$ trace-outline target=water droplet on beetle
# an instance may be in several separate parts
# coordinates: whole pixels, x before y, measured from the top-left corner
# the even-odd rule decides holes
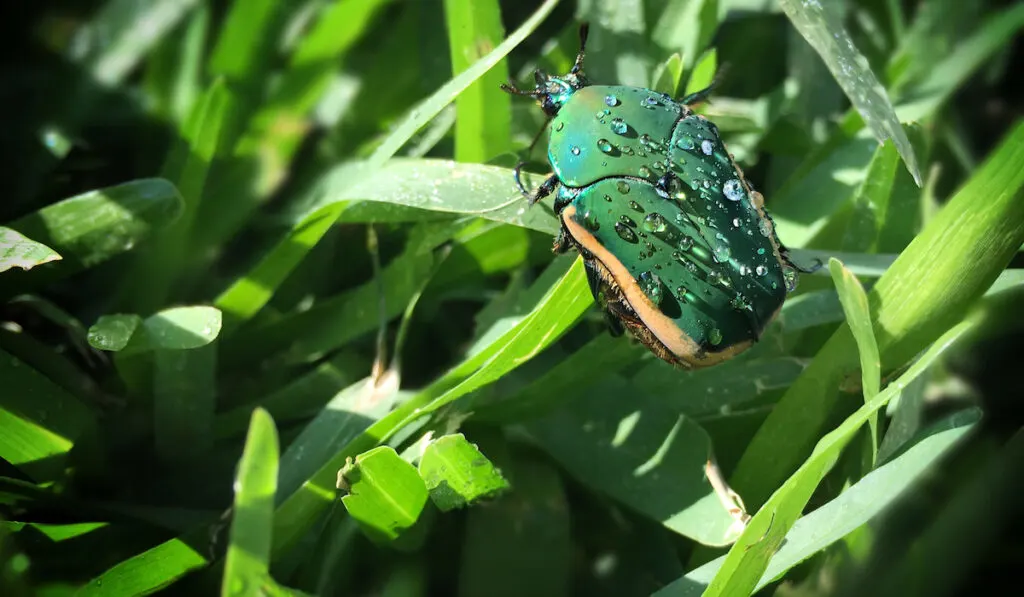
[[[620,193],[625,194],[629,193],[630,189],[630,185],[624,181],[618,181],[616,184],[616,188]]]
[[[732,221],[732,225],[734,228],[738,228],[741,226],[741,222],[740,218],[734,218]]]
[[[689,136],[684,136],[676,142],[676,146],[680,149],[689,151],[694,149],[695,143],[693,139]]]
[[[767,219],[763,219],[759,222],[758,226],[760,233],[765,237],[769,237],[771,234],[771,228],[769,223]]]
[[[577,146],[572,146],[571,148],[570,146],[570,151],[573,155],[577,156],[581,154],[581,149]]]
[[[721,343],[723,338],[722,335],[721,330],[717,328],[714,328],[710,330],[708,338],[709,342],[713,345],[717,345]]]
[[[628,131],[628,125],[620,118],[616,117],[611,120],[610,127],[613,132],[620,135],[625,135]]]
[[[765,254],[765,250],[764,248],[760,248],[757,250],[757,254],[759,255],[763,255]]]
[[[622,102],[613,94],[607,94],[604,99],[606,105],[612,107],[618,106]]]
[[[613,200],[611,196],[605,193],[604,198],[607,202],[612,202]]]
[[[651,178],[652,174],[651,170],[645,166],[641,166],[638,170],[639,176],[645,178]]]
[[[638,242],[638,238],[635,232],[631,228],[620,222],[616,222],[614,227],[616,232],[621,239],[634,244]]]
[[[731,256],[731,252],[728,246],[723,244],[719,244],[714,248],[713,255],[716,261],[720,263],[727,262]]]
[[[644,213],[644,209],[640,204],[635,201],[631,200],[629,203],[629,206],[636,211],[640,213]]]
[[[649,96],[641,100],[641,106],[647,109],[653,109],[660,104],[657,99]]]
[[[764,276],[767,272],[767,268],[763,265],[758,265],[755,269],[755,273],[759,276]]]
[[[595,215],[591,210],[587,210],[584,214],[584,224],[589,230],[594,231],[598,231],[600,228],[600,224]]]
[[[709,156],[713,153],[714,147],[713,143],[709,140],[705,140],[701,142],[701,150],[704,154]]]
[[[559,131],[563,130],[564,126],[564,123],[562,122],[557,122],[554,128],[556,130],[554,131]]]
[[[678,247],[684,251],[688,251],[693,248],[694,242],[692,238],[693,237],[685,236],[679,240]]]
[[[636,222],[631,218],[627,215],[623,214],[624,215],[620,215],[620,221],[631,228],[636,228],[637,226]]]
[[[745,276],[751,274],[751,269],[746,264],[740,266],[739,273],[740,275]]]
[[[661,214],[657,213],[650,213],[644,218],[643,225],[646,230],[653,233],[663,233],[667,228],[667,222]]]
[[[728,200],[733,201],[739,201],[743,198],[744,194],[742,185],[738,179],[730,179],[723,184],[723,193]]]
[[[650,144],[651,142],[651,138],[646,132],[639,137],[639,141],[641,145],[646,146]]]
[[[649,271],[643,271],[638,277],[638,282],[641,289],[648,298],[656,305],[660,304],[662,297],[662,287],[661,282],[657,275]]]
[[[613,154],[614,148],[610,142],[606,139],[601,138],[597,142],[597,147],[603,152],[607,154]]]

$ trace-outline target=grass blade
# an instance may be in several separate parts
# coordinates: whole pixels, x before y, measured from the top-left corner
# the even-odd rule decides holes
[[[720,595],[749,595],[754,589],[772,557],[779,549],[789,531],[826,473],[837,460],[841,451],[865,422],[916,377],[933,364],[939,356],[967,331],[973,327],[974,322],[963,322],[955,326],[935,342],[933,346],[896,381],[873,398],[820,440],[811,455],[799,468],[765,503],[751,520],[742,535],[729,551],[719,570],[703,595],[707,597],[716,597]]]
[[[471,443],[461,434],[450,434],[442,437],[428,444],[420,460],[418,471],[425,483],[432,501],[440,511],[445,512],[471,505],[477,501],[495,497],[509,488],[509,484],[502,476],[500,472],[482,453],[477,446]]]
[[[879,141],[892,139],[906,166],[920,187],[922,180],[914,151],[901,125],[884,89],[871,71],[866,60],[856,48],[837,15],[833,13],[835,7],[817,2],[799,2],[795,0],[780,0],[780,4],[794,26],[823,59],[839,84]]]
[[[946,205],[876,283],[868,297],[884,372],[901,365],[964,315],[968,307],[992,285],[1024,240],[1024,123],[1014,129],[980,169]],[[750,505],[761,503],[808,453],[838,398],[837,388],[841,379],[857,367],[855,340],[845,325],[833,335],[797,381],[788,390],[751,441],[732,478],[732,485]]]
[[[262,594],[260,587],[265,578],[269,576],[269,566],[274,500],[277,488],[278,460],[279,453],[277,432],[272,417],[262,409],[256,409],[253,413],[243,452],[239,462],[235,485],[235,492],[228,546],[220,595],[227,597],[247,596],[254,597]]]
[[[60,260],[61,256],[57,252],[43,244],[32,240],[11,229],[0,226],[0,273],[16,267],[25,270],[50,262]]]
[[[461,162],[485,162],[494,157],[511,150],[511,96],[499,87],[509,79],[508,61],[502,60],[462,91],[456,100],[455,159]],[[453,74],[458,75],[494,48],[504,37],[498,0],[444,0]]]

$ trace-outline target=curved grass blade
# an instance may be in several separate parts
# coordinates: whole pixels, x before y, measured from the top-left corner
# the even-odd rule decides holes
[[[479,352],[445,376],[392,411],[350,442],[282,503],[275,516],[275,554],[282,553],[295,543],[335,498],[336,471],[350,458],[377,446],[411,423],[438,410],[473,391],[494,381],[536,355],[560,337],[583,313],[594,302],[585,278],[581,259],[577,259],[573,267],[543,299],[529,316],[487,348]]]
[[[957,414],[928,429],[920,438],[898,456],[867,475],[836,498],[796,521],[778,551],[773,556],[753,590],[757,592],[790,569],[868,522],[902,495],[905,490],[924,476],[933,464],[957,445],[960,440],[972,430],[979,418],[979,411],[971,409]],[[699,597],[721,568],[726,558],[722,556],[694,570],[655,593],[653,597]]]
[[[279,450],[277,432],[273,420],[268,413],[258,407],[253,413],[243,452],[238,464],[238,470],[234,486],[235,491],[228,545],[220,594],[225,597],[254,597],[262,594],[260,587],[264,579],[269,576],[269,564],[274,502],[277,486]]]
[[[873,398],[820,440],[811,455],[799,468],[764,504],[750,521],[742,535],[728,552],[719,570],[703,595],[707,597],[717,597],[721,595],[749,595],[766,569],[771,558],[780,548],[787,534],[801,514],[811,496],[827,472],[837,460],[842,450],[864,423],[915,378],[929,367],[958,339],[975,325],[975,321],[969,320],[956,325],[934,343],[902,376]]]
[[[902,365],[963,316],[970,305],[990,288],[1024,241],[1024,123],[1017,126],[969,181],[964,185],[876,283],[868,295],[883,372]],[[858,360],[855,342],[846,325],[839,328],[773,409],[748,446],[730,482],[750,506],[761,503],[795,469],[811,449],[839,397],[838,387],[843,377],[856,370]]]
[[[780,0],[780,5],[794,26],[823,59],[837,81],[880,143],[888,139],[892,139],[906,166],[920,187],[922,180],[914,151],[898,119],[884,88],[871,71],[866,59],[856,48],[837,15],[833,13],[834,7],[817,1]]]
[[[557,5],[558,0],[547,0],[514,32],[493,50],[439,89],[414,108],[373,153],[368,161],[371,166],[380,166],[395,155],[399,149],[413,137],[419,129],[436,116],[464,90],[503,59],[509,52],[535,30]]]

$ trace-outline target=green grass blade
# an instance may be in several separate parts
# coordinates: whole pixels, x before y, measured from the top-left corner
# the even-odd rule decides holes
[[[771,496],[750,521],[745,530],[726,556],[720,569],[703,595],[707,597],[716,597],[720,595],[750,595],[766,568],[771,558],[779,549],[787,534],[801,514],[811,496],[827,472],[837,460],[841,451],[866,421],[896,395],[912,380],[933,364],[941,354],[975,324],[971,320],[956,325],[934,343],[932,347],[897,380],[850,416],[845,421],[819,441],[812,454],[784,484]]]
[[[701,0],[681,1],[675,0],[666,4],[652,33],[652,38],[663,48],[670,50],[678,50],[681,54],[683,68],[690,73],[694,70],[698,62],[698,58],[708,47],[718,27],[719,8],[717,0]],[[689,83],[686,90],[689,92]]]
[[[845,268],[841,262],[833,258],[828,264],[846,317],[847,324],[857,344],[862,378],[861,384],[865,403],[869,402],[880,390],[881,380],[879,352],[872,327],[872,322],[868,304],[868,298],[862,286],[855,276]],[[871,464],[875,461],[879,444],[878,431],[878,418],[876,413],[869,418],[871,449]]]
[[[372,425],[327,462],[278,508],[275,518],[275,554],[280,554],[295,544],[318,516],[335,498],[334,484],[336,472],[347,459],[373,448],[407,425],[448,405],[471,392],[492,382],[534,356],[559,338],[594,303],[583,270],[582,261],[578,259],[572,268],[544,298],[530,316],[486,349],[478,353],[437,382],[412,398]]]
[[[465,534],[461,551],[458,583],[459,595],[486,595],[494,597],[514,597],[524,595],[570,595],[573,555],[571,505],[558,470],[547,461],[531,455],[513,453],[510,463],[501,463],[515,485],[515,490],[506,494],[484,507],[471,508],[466,515]]]
[[[83,597],[107,597],[111,595],[142,595],[149,594],[169,585],[186,574],[202,567],[208,563],[205,553],[207,548],[208,533],[197,533],[188,540],[180,539],[170,540],[119,563],[82,586],[75,595]]]
[[[32,285],[51,281],[99,264],[131,249],[177,218],[182,208],[181,196],[172,184],[162,179],[142,179],[89,192],[55,203],[7,224],[8,227],[53,249],[62,256],[62,260],[50,266],[15,276],[4,276],[0,285],[0,295],[7,289],[7,284],[17,278],[18,289],[22,292]]]
[[[508,489],[509,485],[500,472],[475,445],[468,441],[463,434],[454,434],[441,437],[429,443],[423,453],[417,470],[425,483],[432,501],[440,511],[445,512],[466,507],[480,500],[493,498]]]
[[[780,0],[780,4],[794,26],[823,59],[839,84],[879,141],[892,139],[904,162],[917,183],[921,186],[922,180],[914,151],[901,125],[884,89],[871,71],[866,60],[856,48],[831,5],[825,6],[820,3],[799,2],[795,0]]]
[[[153,410],[154,434],[157,452],[163,461],[170,463],[186,463],[204,455],[213,445],[213,421],[216,404],[216,345],[211,344],[199,348],[180,350],[158,350],[154,351],[153,390],[154,406]]]
[[[903,364],[964,315],[967,308],[991,286],[1024,240],[1024,123],[1013,130],[980,169],[945,206],[878,281],[869,294],[869,306],[874,318],[874,329],[884,372]],[[838,398],[837,388],[841,379],[857,367],[856,347],[852,336],[844,325],[832,336],[802,375],[778,403],[750,443],[733,476],[732,485],[750,505],[761,503],[808,453]]]
[[[57,252],[43,244],[32,240],[12,229],[0,226],[0,273],[16,267],[25,270],[50,262],[60,260],[61,256]]]
[[[78,31],[78,35],[89,38],[83,45],[91,49],[84,59],[93,77],[102,84],[113,85],[123,80],[155,44],[172,30],[198,2],[194,0],[158,0],[142,3],[131,0],[110,0],[105,5],[86,27]]]
[[[835,499],[796,521],[776,554],[772,558],[754,590],[759,590],[793,567],[867,523],[898,498],[913,484],[922,478],[936,462],[956,446],[961,439],[974,428],[979,416],[978,411],[970,410],[955,415],[930,428],[921,438],[898,456],[870,473]],[[721,568],[727,556],[722,556],[686,574],[684,578],[672,583],[655,593],[654,597],[699,597]]]
[[[501,60],[464,90],[456,99],[455,160],[462,162],[485,162],[496,156],[511,150],[511,96],[498,87],[510,79],[507,60]],[[445,0],[445,11],[453,72],[456,76],[480,59],[504,38],[504,33],[498,0]]]
[[[476,164],[462,164],[447,160],[433,159],[395,158],[377,169],[368,162],[358,165],[349,164],[336,168],[322,179],[315,193],[314,206],[319,207],[338,201],[366,201],[401,205],[418,209],[453,214],[473,215],[499,222],[512,224],[552,234],[557,233],[558,224],[547,205],[539,204],[527,209],[527,203],[514,184],[512,169]],[[524,174],[524,184],[531,185],[540,181]],[[345,211],[356,211],[356,205]]]
[[[899,157],[894,145],[888,141],[878,147],[869,165],[864,180],[854,193],[851,213],[840,247],[843,251],[860,252],[867,252],[876,244],[881,227],[881,217],[885,214],[892,192]]]
[[[209,60],[207,68],[211,75],[225,77],[229,83],[240,88],[258,89],[266,71],[272,63],[269,59],[274,49],[289,3],[272,0],[237,0],[232,2]]]
[[[63,476],[66,456],[80,436],[95,425],[94,415],[83,404],[40,373],[4,351],[0,351],[0,376],[5,386],[0,396],[0,458],[15,466],[35,481],[55,481]]]
[[[409,537],[428,503],[428,492],[423,480],[412,465],[404,460],[390,446],[381,446],[358,456],[340,472],[339,480],[347,494],[342,497],[342,504],[371,540],[385,544]]]
[[[410,140],[420,128],[436,116],[463,91],[497,64],[516,46],[535,30],[554,8],[559,0],[547,0],[515,31],[499,45],[415,107],[395,128],[374,152],[368,161],[374,167],[382,165],[396,154],[398,150]]]
[[[608,495],[630,508],[674,531],[701,543],[711,545],[728,545],[734,538],[731,528],[735,522],[719,500],[704,475],[704,466],[711,453],[711,442],[705,431],[691,419],[675,412],[661,400],[635,390],[622,377],[605,377],[574,394],[575,400],[565,405],[552,415],[526,425],[527,429],[540,445],[574,477],[592,489]]]
[[[124,291],[128,296],[128,310],[147,314],[164,305],[178,279],[182,269],[188,261],[193,224],[199,209],[211,163],[214,158],[231,103],[229,93],[222,79],[218,79],[210,87],[197,104],[182,133],[182,137],[167,159],[162,175],[176,185],[184,201],[184,208],[177,219],[158,233],[151,243],[143,249],[133,272],[126,277]]]
[[[224,313],[225,334],[229,334],[249,320],[263,308],[287,277],[327,232],[344,210],[344,204],[334,203],[321,208],[300,221],[252,270],[237,280],[216,298],[214,305]]]
[[[260,586],[269,573],[269,564],[274,502],[277,486],[279,450],[277,432],[272,417],[262,409],[256,409],[253,413],[243,452],[239,462],[235,485],[235,492],[228,546],[221,589],[221,596],[261,596]]]

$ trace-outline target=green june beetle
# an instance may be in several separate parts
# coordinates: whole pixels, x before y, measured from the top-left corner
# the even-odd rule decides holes
[[[709,88],[678,100],[646,88],[590,84],[582,70],[588,26],[580,27],[580,50],[570,72],[559,77],[536,70],[534,90],[502,85],[511,94],[534,97],[549,119],[548,158],[553,174],[531,193],[520,179],[521,163],[515,169],[515,181],[531,205],[554,193],[554,210],[562,227],[553,247],[558,254],[574,247],[583,258],[592,294],[607,314],[614,334],[627,330],[661,359],[683,368],[701,368],[723,362],[750,348],[780,311],[788,293],[794,290],[798,271],[778,239],[760,193],[753,189],[724,145],[715,125],[690,107],[706,98]]]

